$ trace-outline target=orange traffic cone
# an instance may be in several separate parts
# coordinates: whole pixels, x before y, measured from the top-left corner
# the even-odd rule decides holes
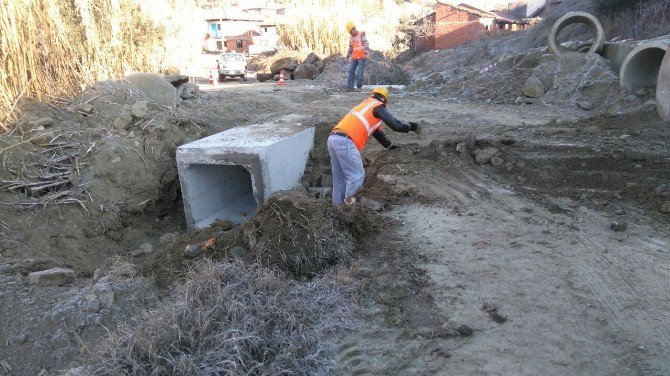
[[[286,85],[286,80],[285,82],[283,70],[281,70],[280,73],[280,78],[278,82],[278,85],[282,86]]]
[[[214,79],[212,70],[210,70],[209,81],[209,85],[215,85],[215,81]]]

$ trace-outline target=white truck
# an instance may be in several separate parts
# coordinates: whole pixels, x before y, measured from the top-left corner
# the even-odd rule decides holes
[[[217,61],[218,81],[221,82],[227,77],[239,77],[246,81],[245,73],[246,75],[246,60],[243,54],[234,52],[232,53],[222,53]]]

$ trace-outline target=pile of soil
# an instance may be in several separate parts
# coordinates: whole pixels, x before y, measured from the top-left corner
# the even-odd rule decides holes
[[[387,57],[378,51],[371,51],[365,65],[363,81],[364,85],[408,85],[411,81],[411,77],[408,70],[401,64],[395,60]],[[335,55],[324,59],[324,71],[314,80],[319,83],[331,86],[345,86],[348,75],[349,64],[344,61],[344,57]]]

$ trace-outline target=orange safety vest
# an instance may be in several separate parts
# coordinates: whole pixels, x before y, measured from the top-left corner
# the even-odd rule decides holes
[[[371,97],[366,99],[360,104],[350,111],[337,125],[333,131],[340,131],[346,133],[356,146],[359,151],[363,149],[369,137],[382,126],[382,120],[373,115],[374,109],[382,104],[383,102]]]
[[[356,60],[360,59],[365,58],[365,47],[362,38],[364,32],[358,30],[356,36],[351,36],[350,40],[350,44],[352,47],[352,59]]]

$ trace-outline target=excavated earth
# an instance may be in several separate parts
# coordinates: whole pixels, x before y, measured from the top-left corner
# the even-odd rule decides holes
[[[363,154],[367,173],[359,207],[350,212],[328,206],[329,161],[325,144],[330,128],[367,94],[341,92],[311,81],[291,81],[283,88],[272,83],[230,82],[182,102],[174,111],[149,104],[149,113],[122,131],[111,126],[120,111],[139,101],[122,83],[110,84],[69,104],[23,103],[23,130],[1,138],[3,181],[36,174],[62,156],[74,175],[57,181],[72,192],[63,197],[49,198],[55,191],[29,196],[24,191],[0,192],[0,361],[5,361],[0,373],[55,375],[81,364],[109,332],[144,308],[151,308],[183,277],[192,260],[183,253],[186,246],[214,240],[197,259],[225,260],[232,257],[279,268],[301,283],[319,279],[323,270],[339,264],[337,281],[361,283],[355,298],[358,325],[336,332],[330,352],[335,374],[528,374],[661,375],[670,369],[670,130],[644,102],[617,115],[601,106],[589,112],[572,105],[524,104],[455,98],[436,90],[401,90],[392,94],[388,109],[402,120],[420,122],[426,130],[421,135],[386,132],[399,149],[383,150],[373,139]],[[222,222],[209,229],[190,234],[186,231],[174,158],[176,146],[232,127],[281,118],[293,114],[308,115],[305,125],[317,127],[315,146],[300,190],[277,198],[242,228]],[[64,286],[30,286],[26,278],[30,272],[56,267],[72,268],[77,278]],[[337,237],[337,249],[320,248],[326,254],[309,254],[311,247]],[[89,99],[96,110],[86,117],[71,108]],[[30,130],[44,116],[54,120],[46,129]],[[42,132],[54,132],[40,142],[23,142]],[[276,247],[287,237],[301,248]],[[494,157],[481,157],[488,148]]]

